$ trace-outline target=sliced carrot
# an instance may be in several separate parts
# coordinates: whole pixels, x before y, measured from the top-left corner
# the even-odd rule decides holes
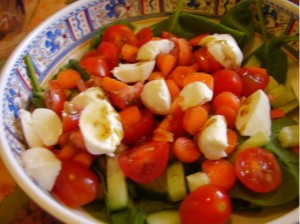
[[[271,118],[273,119],[285,117],[285,113],[283,109],[279,108],[275,108],[271,110],[270,113]]]
[[[108,77],[104,77],[102,80],[101,85],[104,90],[108,92],[113,92],[121,89],[128,86],[124,83],[113,78]]]
[[[121,122],[123,126],[123,127],[130,126],[139,122],[142,118],[142,114],[140,110],[137,106],[130,106],[120,111],[119,114],[121,118]]]
[[[214,80],[212,75],[205,73],[200,72],[196,72],[188,75],[186,77],[183,81],[183,85],[185,86],[191,83],[196,81],[200,81],[206,84],[209,88],[213,90]]]
[[[228,106],[236,111],[238,111],[238,110],[240,106],[240,100],[238,96],[233,93],[228,91],[225,91],[218,94],[218,95],[214,97],[212,104],[214,112],[215,110],[216,112],[217,108],[218,108],[222,106]]]
[[[153,140],[156,141],[160,141],[173,142],[174,140],[174,138],[173,133],[165,129],[161,128],[156,128],[158,129],[154,130],[153,135]]]
[[[188,41],[186,39],[182,38],[178,38],[177,43],[179,50],[178,58],[177,59],[177,64],[180,66],[187,66],[192,64],[193,60],[193,51],[192,47]]]
[[[189,138],[185,137],[180,137],[176,139],[172,147],[172,150],[175,156],[181,161],[187,163],[192,163],[198,160],[201,155],[201,154],[200,150],[198,146],[194,141]]]
[[[209,35],[209,33],[206,33],[198,35],[193,38],[189,40],[190,45],[193,46],[199,46],[200,41],[205,37]]]
[[[176,99],[174,98],[178,96],[180,92],[180,88],[177,85],[175,81],[171,79],[167,79],[166,82],[167,85],[170,93],[171,95],[172,100]]]
[[[125,60],[124,61],[132,63],[137,61],[136,56],[137,56],[138,48],[138,47],[128,44],[124,44],[121,49],[121,59]]]
[[[168,77],[169,79],[173,79],[175,81],[179,88],[183,88],[184,79],[190,74],[194,73],[194,69],[188,66],[178,66],[172,71]]]
[[[165,77],[161,72],[157,71],[153,71],[148,78],[149,81],[160,79],[164,79]]]
[[[63,161],[67,161],[71,160],[71,158],[75,155],[77,150],[74,147],[70,145],[64,145],[61,149],[57,150],[55,150],[55,154],[59,160]]]
[[[71,160],[75,162],[79,163],[84,166],[89,168],[91,166],[94,159],[94,156],[86,152],[79,152],[74,155]]]
[[[189,134],[194,135],[198,132],[200,131],[204,124],[208,119],[208,113],[206,109],[199,105],[186,109],[183,119],[183,126],[184,128]]]
[[[88,88],[85,82],[81,79],[79,80],[78,80],[77,84],[76,84],[78,89],[79,89],[80,92],[82,92],[86,90]]]
[[[231,154],[237,147],[238,145],[238,140],[237,133],[231,129],[227,129],[227,133],[228,145],[230,145],[226,148],[225,152],[226,150],[227,155]]]
[[[77,87],[77,84],[81,77],[79,72],[73,69],[67,69],[60,71],[57,76],[57,80],[61,87],[65,89],[71,89]]]
[[[173,69],[176,63],[176,57],[174,55],[170,54],[159,54],[156,59],[156,65],[159,71],[165,76],[167,76]]]
[[[225,105],[226,106],[222,106],[218,107],[215,111],[215,114],[222,115],[225,117],[227,123],[227,127],[230,128],[234,128],[235,126],[235,122],[237,114],[237,110],[236,112],[234,109],[230,107]]]

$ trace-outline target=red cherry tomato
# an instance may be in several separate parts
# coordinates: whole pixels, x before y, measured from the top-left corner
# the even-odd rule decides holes
[[[243,89],[243,84],[242,80],[240,76],[236,71],[228,69],[221,69],[223,70],[219,70],[214,73],[213,72],[214,82],[214,96],[215,96],[224,91],[228,91],[233,93],[237,96],[240,97]]]
[[[226,192],[219,188],[211,184],[207,184],[209,185],[204,185],[199,187],[193,191],[184,199],[180,205],[179,209],[179,213],[181,220],[182,224],[194,224],[198,223],[205,224],[223,224],[227,223],[230,217],[232,209],[230,199]]]
[[[243,88],[242,95],[246,96],[250,96],[253,93],[260,89],[265,89],[269,82],[269,76],[266,70],[266,69],[261,68],[257,67],[246,67],[238,70],[238,72],[241,77],[243,84]]]
[[[169,144],[166,142],[150,141],[140,145],[136,146],[132,148],[128,148],[121,153],[118,158],[120,166],[126,176],[134,181],[138,183],[146,183],[156,179],[162,175],[165,171],[168,162],[169,156]]]
[[[191,46],[187,40],[183,38],[179,38],[177,41],[178,48],[179,50],[177,63],[181,66],[187,66],[192,64],[193,60],[192,46]]]
[[[64,132],[66,132],[78,127],[79,118],[80,116],[80,112],[81,108],[77,108],[74,104],[67,102],[66,101],[64,105],[64,109],[62,112],[63,131]]]
[[[96,196],[97,190],[99,183],[97,176],[90,170],[86,167],[78,163],[69,161],[69,162],[62,162],[62,168],[57,178],[54,186],[51,192],[56,198],[64,204],[72,208],[76,208],[86,204],[94,200],[95,200]]]
[[[137,142],[147,138],[148,137],[153,133],[154,127],[154,117],[152,113],[150,111],[146,110],[141,110],[142,117],[140,121],[132,125],[123,127],[124,132],[124,136],[122,142],[125,144],[132,144],[137,143]]]
[[[228,161],[224,159],[219,159],[221,160],[205,160],[202,164],[202,169],[204,173],[206,173],[209,178],[210,182],[210,184],[212,184],[225,190],[226,191],[230,190],[234,185],[236,181],[236,177],[234,165],[232,164]]]
[[[172,151],[177,158],[183,162],[188,163],[192,163],[198,160],[201,155],[201,154],[200,150],[195,142],[189,138],[185,137],[180,137],[176,139],[172,147]]]
[[[94,75],[102,77],[110,77],[111,75],[108,65],[105,59],[101,56],[87,57],[88,56],[81,58],[81,60],[79,62],[80,66],[88,71]]]
[[[135,34],[133,30],[129,27],[123,24],[117,24],[109,27],[104,31],[102,37],[102,41],[105,41],[110,42],[114,44],[120,49],[125,43],[135,46],[137,46],[138,42]]]
[[[117,46],[112,43],[103,41],[98,45],[97,50],[97,52],[104,58],[107,63],[108,67],[110,70],[117,66],[119,62],[120,50]]]
[[[193,53],[194,58],[199,65],[199,72],[203,72],[211,74],[223,68],[223,66],[215,60],[213,56],[210,54],[206,48],[200,47],[198,50],[194,51],[194,55]]]
[[[86,147],[85,146],[82,134],[78,127],[62,134],[59,138],[58,144],[62,147],[66,145],[70,145],[76,149],[77,150],[83,151],[87,151]]]
[[[136,33],[136,37],[138,42],[138,47],[139,47],[146,43],[152,39],[153,35],[151,28],[147,27],[145,27],[143,28]]]
[[[46,107],[52,110],[59,116],[60,116],[64,106],[64,103],[67,99],[67,97],[65,93],[63,88],[60,86],[57,80],[49,80],[48,82],[49,86],[45,94],[45,103]]]
[[[266,150],[261,148],[248,148],[238,154],[235,163],[235,168],[238,179],[248,188],[256,192],[265,193],[270,192],[274,190],[281,184],[282,176],[280,167],[276,159],[273,154]]]

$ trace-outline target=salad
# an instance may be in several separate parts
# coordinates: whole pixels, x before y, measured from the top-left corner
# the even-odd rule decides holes
[[[270,37],[265,33],[265,43],[248,55],[242,53],[254,34],[255,27],[248,9],[250,1],[242,0],[218,23],[198,15],[181,12],[183,1],[179,1],[177,11],[166,19],[137,31],[131,23],[116,23],[103,28],[95,36],[91,43],[91,49],[78,59],[72,59],[55,74],[44,89],[38,85],[30,57],[24,58],[32,83],[32,110],[20,109],[19,113],[24,134],[28,147],[22,154],[22,162],[27,173],[45,190],[50,192],[58,201],[71,208],[82,207],[96,216],[113,223],[228,223],[233,212],[246,211],[256,213],[268,207],[283,206],[297,206],[299,193],[299,148],[298,99],[296,87],[287,88],[284,84],[288,58],[279,46],[299,39],[290,36]]]

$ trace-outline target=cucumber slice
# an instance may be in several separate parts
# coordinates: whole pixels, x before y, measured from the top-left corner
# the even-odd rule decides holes
[[[278,138],[282,146],[282,147],[287,148],[297,146],[299,145],[299,125],[290,125],[292,126],[287,126],[281,129],[278,135]]]
[[[163,210],[156,212],[151,213],[147,215],[146,219],[146,223],[149,224],[181,224],[180,218],[179,214],[177,210],[173,210],[169,209],[167,210]]]
[[[268,93],[269,93],[270,90],[278,86],[279,84],[276,79],[275,79],[271,76],[269,76],[269,82],[267,86],[264,91]]]
[[[169,197],[172,202],[176,202],[182,200],[187,194],[187,190],[183,165],[180,161],[176,161],[168,165],[167,170],[167,183],[168,193]]]
[[[201,186],[209,183],[209,177],[203,172],[197,172],[192,174],[191,174],[186,177],[188,188],[189,192],[191,192],[197,188]]]
[[[271,102],[271,106],[275,108],[277,108],[283,106],[288,103],[296,99],[296,96],[292,90],[290,90],[286,89],[285,93],[274,98]]]
[[[126,178],[119,165],[118,161],[116,157],[108,157],[107,160],[107,198],[109,209],[112,211],[114,211],[122,209],[127,208],[129,203],[129,199],[128,190],[126,182]]]

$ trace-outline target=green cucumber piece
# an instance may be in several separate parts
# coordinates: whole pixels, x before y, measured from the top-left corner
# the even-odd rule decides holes
[[[269,76],[269,82],[267,86],[264,90],[266,93],[269,93],[271,89],[272,89],[278,86],[279,84],[275,78],[272,77],[274,76]]]
[[[282,147],[287,148],[297,146],[299,145],[299,125],[290,125],[292,126],[287,126],[282,128],[279,133],[278,136],[278,138],[282,146]]]
[[[299,106],[298,101],[297,99],[296,99],[292,101],[288,103],[287,103],[284,105],[278,108],[281,108],[285,113],[286,114],[290,113],[291,112]]]
[[[288,103],[296,99],[296,96],[292,90],[290,90],[286,89],[285,93],[281,95],[274,98],[271,102],[271,106],[275,108],[277,108],[281,106],[283,106]]]
[[[168,165],[167,170],[167,183],[168,193],[169,197],[172,202],[176,202],[182,200],[187,194],[187,189],[185,179],[184,169],[183,164],[179,161],[175,161]]]
[[[108,157],[107,160],[107,200],[108,206],[111,211],[114,211],[124,209],[128,207],[129,203],[129,197],[127,185],[125,176],[119,165],[118,161],[116,157]]]
[[[179,213],[177,210],[166,209],[168,210],[163,210],[151,213],[147,215],[146,219],[146,223],[149,224],[181,224]]]
[[[201,186],[209,183],[209,177],[203,172],[197,172],[192,174],[191,174],[186,177],[188,188],[189,192],[191,192],[197,188]]]

